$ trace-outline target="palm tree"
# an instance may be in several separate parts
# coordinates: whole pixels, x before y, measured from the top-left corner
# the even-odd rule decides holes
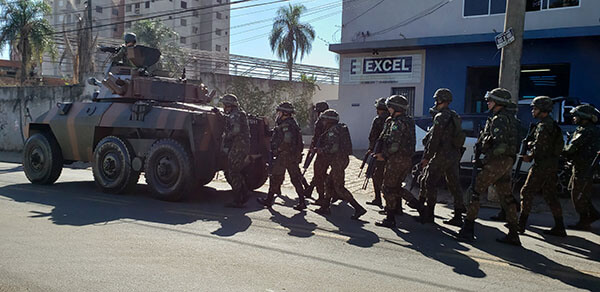
[[[269,36],[270,46],[273,52],[275,52],[280,59],[287,61],[287,65],[289,72],[289,81],[292,81],[292,66],[299,56],[301,61],[305,54],[310,53],[315,35],[315,31],[310,24],[306,24],[300,23],[300,16],[306,9],[304,5],[290,5],[287,7],[280,7],[277,13],[278,14],[273,24],[273,28]]]
[[[21,85],[25,82],[27,75],[27,70],[34,60],[40,64],[44,53],[49,53],[53,60],[56,56],[56,49],[54,45],[53,38],[54,29],[44,17],[51,12],[50,6],[43,1],[39,0],[0,0],[0,8],[2,12],[0,16],[0,49],[7,45],[16,49],[21,56],[21,72],[20,79]]]

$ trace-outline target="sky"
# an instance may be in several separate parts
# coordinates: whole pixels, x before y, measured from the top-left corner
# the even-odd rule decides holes
[[[269,44],[268,35],[272,27],[273,20],[277,15],[277,10],[281,7],[290,4],[303,4],[306,8],[305,15],[300,19],[302,23],[308,23],[312,25],[316,34],[311,53],[305,56],[303,60],[297,60],[297,63],[338,68],[335,54],[328,51],[328,43],[338,43],[341,35],[341,22],[342,0],[290,0],[261,6],[231,10],[230,53],[240,55],[262,58],[277,59],[276,55],[272,53]],[[232,8],[274,2],[278,0],[260,0],[238,5],[232,5]],[[0,58],[8,60],[8,50],[6,47],[1,53]]]
[[[269,45],[268,35],[272,27],[272,19],[276,17],[278,8],[290,4],[301,4],[306,7],[305,16],[301,17],[299,21],[312,25],[316,34],[311,53],[303,58],[302,62],[298,59],[297,63],[338,68],[335,54],[328,51],[328,43],[338,43],[341,36],[341,22],[342,0],[294,0],[286,2],[273,4],[251,8],[235,10],[231,10],[231,21],[230,52],[233,54],[272,59],[278,59],[272,52]],[[251,1],[261,3],[274,2],[272,0]],[[257,22],[263,20],[264,22],[246,25],[253,22]]]

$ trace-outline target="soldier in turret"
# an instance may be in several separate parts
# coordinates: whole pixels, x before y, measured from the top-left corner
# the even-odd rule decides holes
[[[288,102],[283,102],[277,108],[277,115],[276,126],[273,130],[273,134],[271,140],[271,149],[273,157],[273,162],[270,180],[269,190],[266,198],[257,198],[258,202],[267,207],[271,207],[273,203],[276,194],[281,194],[281,186],[283,183],[286,170],[289,173],[291,181],[299,197],[299,203],[293,208],[300,211],[305,209],[306,207],[302,182],[302,175],[299,166],[302,158],[303,142],[302,143],[301,129],[292,115],[295,113],[293,105]]]
[[[225,128],[223,135],[223,147],[224,151],[227,155],[228,165],[225,175],[228,183],[231,185],[234,196],[234,201],[225,206],[229,207],[243,208],[245,203],[248,199],[247,195],[248,189],[246,185],[245,178],[242,171],[246,165],[250,146],[250,135],[249,126],[246,113],[240,109],[237,97],[232,94],[227,94],[221,98],[221,102],[224,106],[224,111],[227,116]]]

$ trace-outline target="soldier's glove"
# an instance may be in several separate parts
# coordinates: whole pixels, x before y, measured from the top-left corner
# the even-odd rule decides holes
[[[211,110],[212,112],[220,116],[222,116],[222,113],[221,112],[217,107],[213,107]]]

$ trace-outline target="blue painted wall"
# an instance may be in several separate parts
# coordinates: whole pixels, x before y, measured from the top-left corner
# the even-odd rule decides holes
[[[526,65],[570,63],[570,71],[569,96],[579,98],[583,101],[600,106],[600,37],[583,37],[579,38],[566,38],[531,40],[525,40],[522,60],[522,64]],[[432,97],[436,89],[442,87],[450,88],[455,96],[451,107],[461,114],[465,109],[465,95],[467,79],[467,67],[480,66],[500,66],[500,50],[497,50],[494,43],[488,44],[454,45],[439,46],[426,48],[426,55],[424,99],[424,115],[428,115],[428,108],[433,105]]]

